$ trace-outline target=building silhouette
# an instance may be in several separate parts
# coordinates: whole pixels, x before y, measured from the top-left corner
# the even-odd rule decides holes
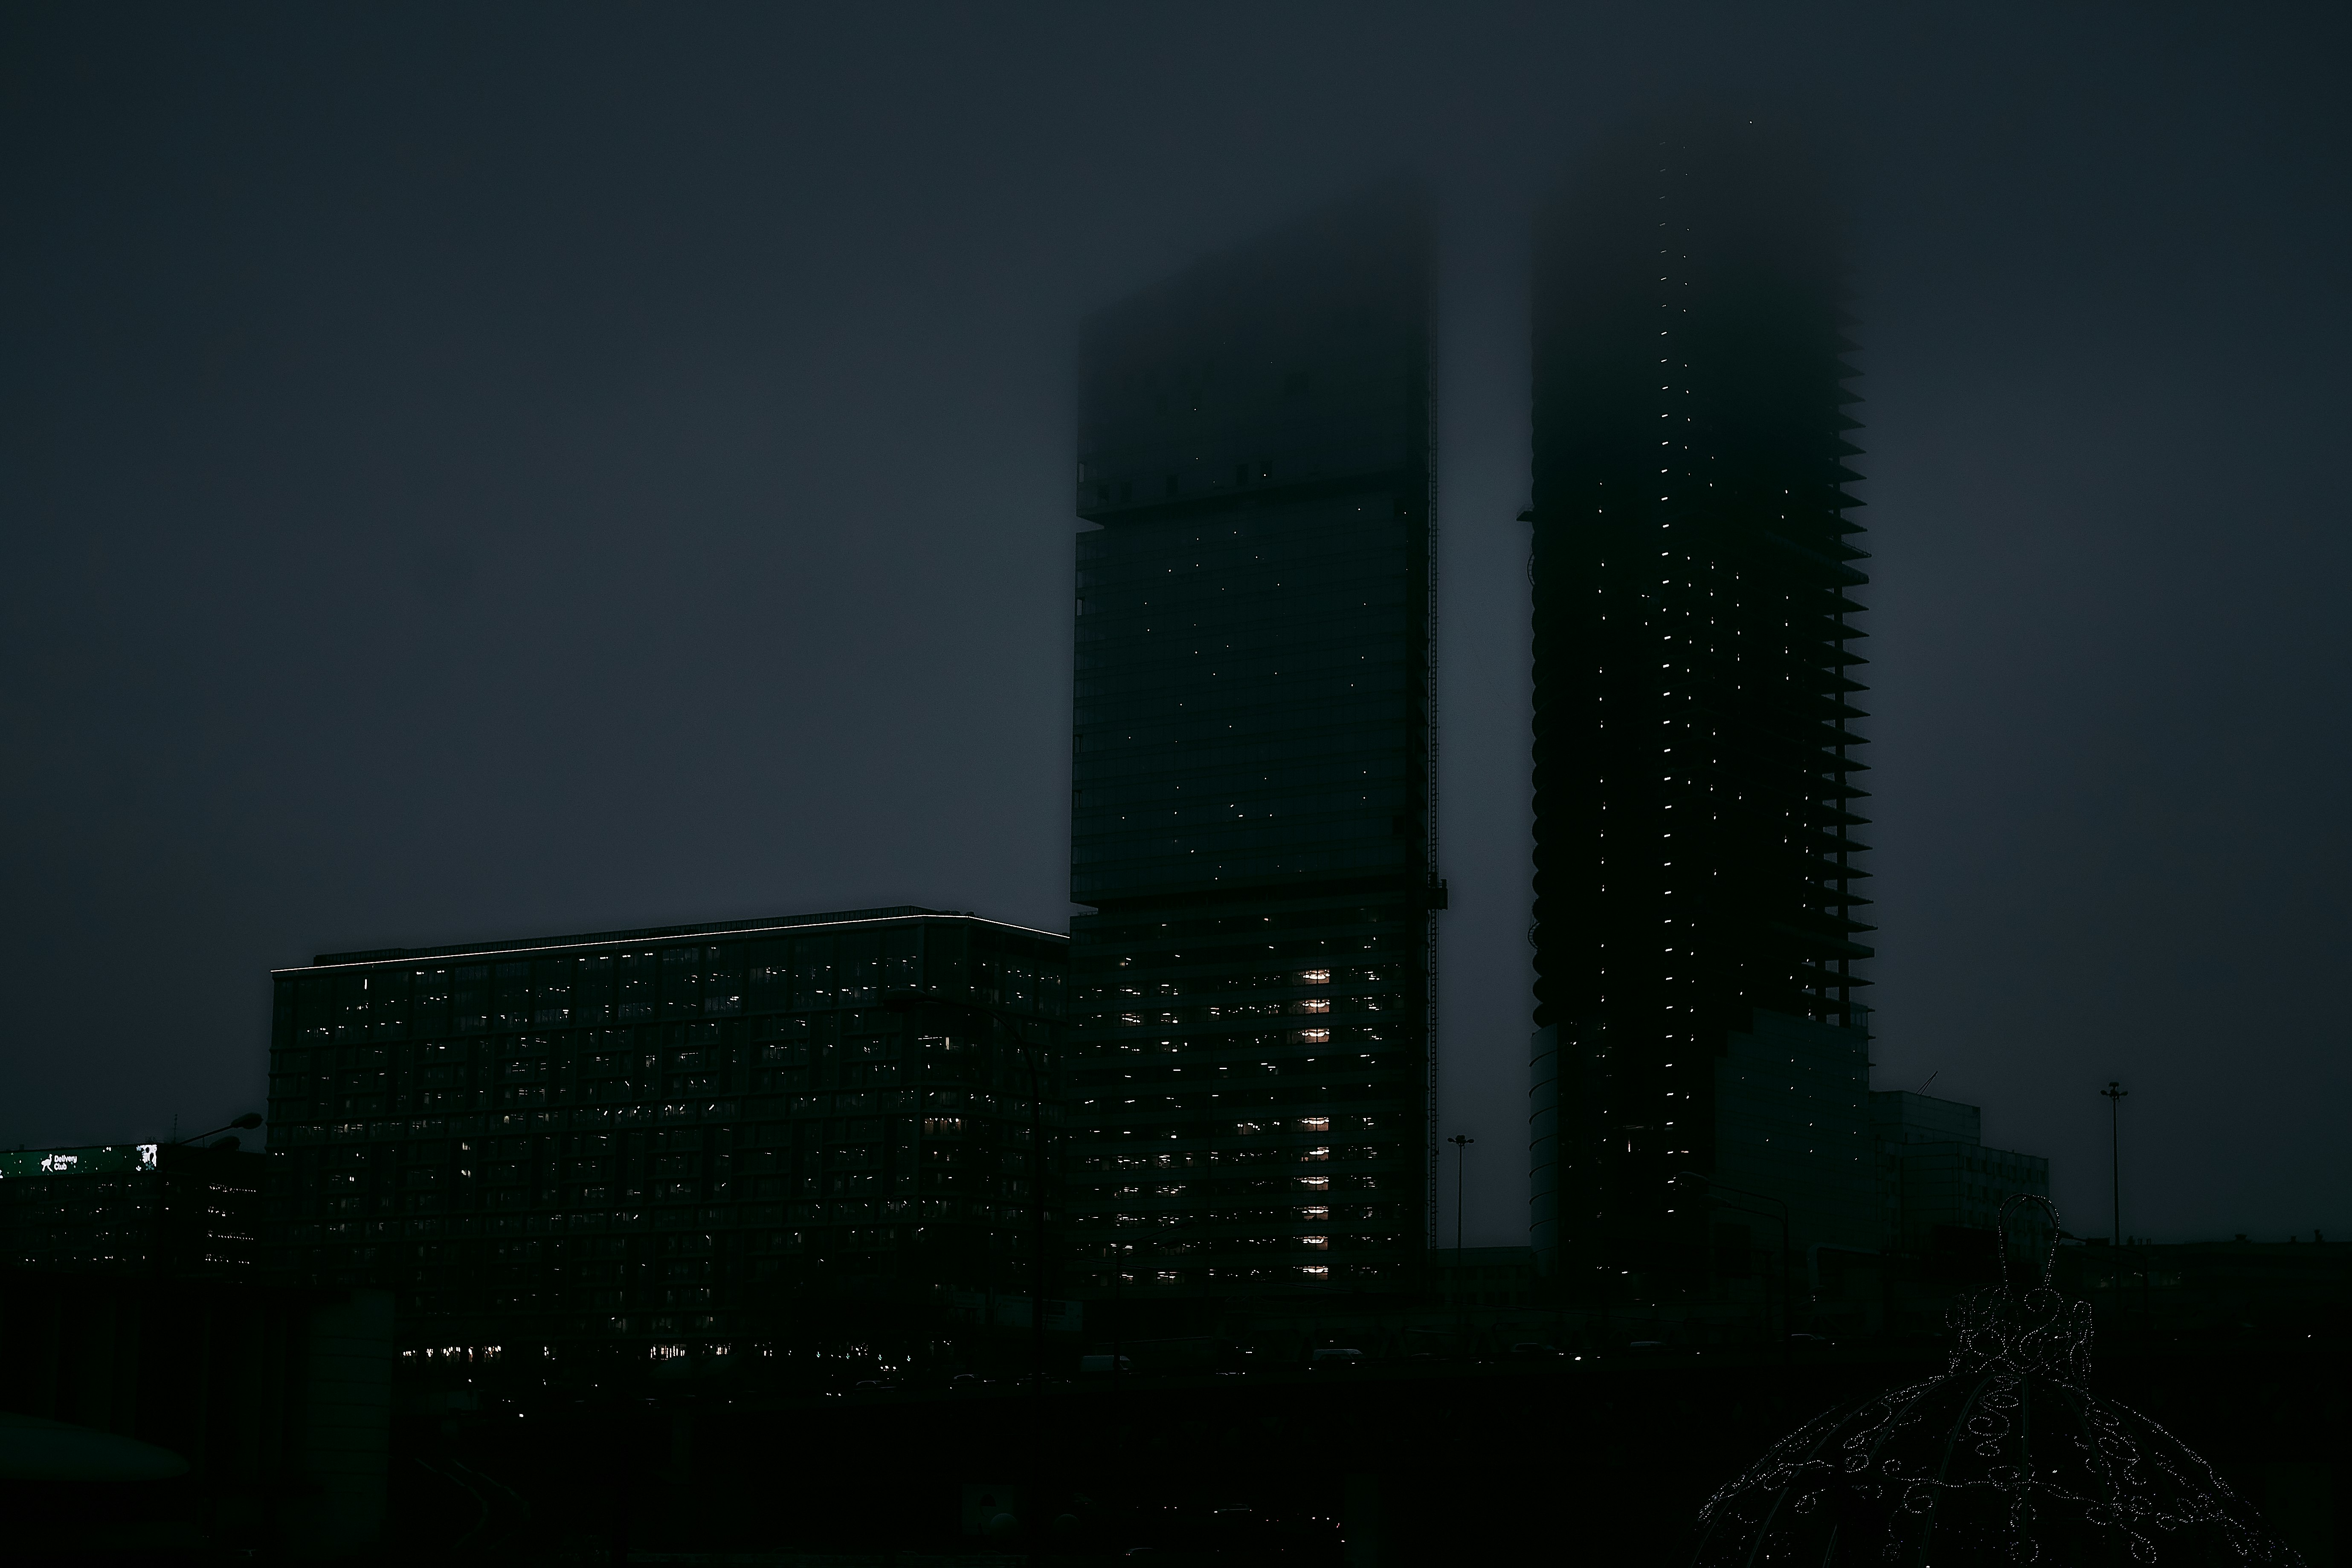
[[[1688,122],[1631,135],[1584,168],[1541,217],[1534,283],[1533,524],[1536,967],[1532,1239],[1547,1262],[1581,1279],[1698,1279],[1729,1228],[1763,1238],[1785,1212],[1796,1244],[1875,1242],[1861,962],[1860,771],[1853,592],[1864,582],[1843,460],[1851,453],[1835,226],[1821,188],[1790,142],[1749,124]],[[1715,1200],[1678,1199],[1669,1184],[1683,1170],[1713,1178]],[[1745,1213],[1720,1205],[1732,1188],[1749,1194]]]
[[[1060,1013],[1065,938],[971,916],[904,907],[471,945],[322,954],[311,965],[277,973],[271,1056],[270,1229],[284,1273],[314,1285],[383,1285],[397,1292],[404,1343],[445,1347],[589,1340],[696,1353],[793,1337],[938,1333],[966,1300],[1026,1289],[1033,1254],[1029,1077],[1010,1041],[988,1019],[886,1006],[893,991],[975,1002],[1042,1025]]]
[[[1434,842],[1431,756],[1431,527],[1428,220],[1414,192],[1388,186],[1309,216],[1101,311],[1085,327],[1076,507],[1080,518],[1072,819],[1072,945],[1070,1216],[1076,1272],[1096,1287],[1173,1297],[1393,1289],[1421,1259],[1429,1225]]]

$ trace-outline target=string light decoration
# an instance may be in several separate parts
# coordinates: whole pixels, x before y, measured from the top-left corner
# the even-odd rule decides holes
[[[1885,1564],[1941,1568],[1979,1564],[2296,1565],[2304,1561],[2198,1456],[2154,1421],[2088,1391],[2092,1313],[2088,1301],[2066,1300],[2051,1283],[2059,1217],[2046,1199],[2014,1195],[2000,1210],[2003,1284],[1963,1297],[1947,1318],[1956,1337],[1945,1373],[1820,1417],[1776,1444],[1752,1469],[1714,1495],[1701,1510],[1695,1568]],[[2024,1205],[2046,1211],[2050,1235],[2034,1283],[2022,1289],[2010,1279],[2010,1218]]]

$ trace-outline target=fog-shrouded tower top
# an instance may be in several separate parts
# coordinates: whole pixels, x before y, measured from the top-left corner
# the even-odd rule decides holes
[[[1838,229],[1822,180],[1793,138],[1740,121],[1682,121],[1627,135],[1584,165],[1542,216],[1536,256],[1533,455],[1537,1021],[1533,1217],[1538,1250],[1656,1271],[1704,1270],[1706,1206],[1673,1196],[1675,1173],[1692,1170],[1789,1205],[1792,1229],[1831,1240],[1849,1226],[1844,1183],[1867,1147],[1859,921],[1857,707],[1853,592],[1864,583],[1843,458],[1853,454]]]
[[[1118,1292],[1138,1332],[1211,1331],[1224,1302],[1293,1295],[1311,1303],[1409,1289],[1429,1227],[1434,848],[1431,763],[1429,224],[1417,191],[1392,184],[1307,213],[1109,306],[1087,323],[1080,364],[1072,850],[1076,980],[1069,1035],[1072,1289]]]

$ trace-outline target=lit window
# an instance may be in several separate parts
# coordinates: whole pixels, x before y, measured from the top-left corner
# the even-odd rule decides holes
[[[1331,973],[1328,969],[1314,969],[1302,972],[1297,975],[1297,984],[1317,985],[1330,984]]]
[[[1318,1132],[1328,1131],[1330,1124],[1330,1118],[1327,1116],[1315,1116],[1301,1119],[1300,1125],[1302,1130]]]
[[[1328,1206],[1320,1205],[1312,1205],[1300,1209],[1300,1217],[1311,1220],[1321,1220],[1328,1219],[1329,1213]]]
[[[1321,1250],[1328,1250],[1328,1237],[1321,1235],[1309,1235],[1299,1237],[1301,1245],[1311,1249]]]
[[[1303,1265],[1298,1267],[1301,1274],[1313,1280],[1327,1280],[1330,1272],[1328,1266],[1319,1265]]]
[[[1328,1190],[1329,1186],[1329,1178],[1325,1176],[1307,1176],[1298,1179],[1301,1186],[1312,1190],[1321,1191]]]
[[[1310,1028],[1298,1031],[1298,1037],[1303,1043],[1315,1044],[1328,1043],[1332,1036],[1328,1028]]]
[[[1327,1146],[1319,1146],[1306,1150],[1300,1158],[1306,1161],[1328,1161],[1330,1157],[1330,1149]]]
[[[1303,1013],[1317,1014],[1328,1013],[1331,1009],[1331,1001],[1326,997],[1315,997],[1300,1000],[1294,1005],[1297,1010]]]

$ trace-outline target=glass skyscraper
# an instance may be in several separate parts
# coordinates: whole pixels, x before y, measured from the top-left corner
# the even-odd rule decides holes
[[[1076,505],[1079,518],[1072,833],[1073,921],[1067,1208],[1076,1283],[1171,1297],[1394,1289],[1425,1248],[1429,1205],[1434,841],[1431,763],[1432,528],[1428,222],[1415,192],[1391,186],[1367,193],[1192,268],[1093,317],[1085,331]]]
[[[1534,522],[1537,1033],[1533,1140],[1535,1243],[1551,1261],[1691,1279],[1727,1248],[1740,1259],[1774,1224],[1675,1194],[1669,1183],[1687,1170],[1786,1205],[1795,1239],[1872,1245],[1863,981],[1859,826],[1856,590],[1865,582],[1843,459],[1852,453],[1835,224],[1805,161],[1771,133],[1727,121],[1632,136],[1572,183],[1539,224],[1534,302]]]

